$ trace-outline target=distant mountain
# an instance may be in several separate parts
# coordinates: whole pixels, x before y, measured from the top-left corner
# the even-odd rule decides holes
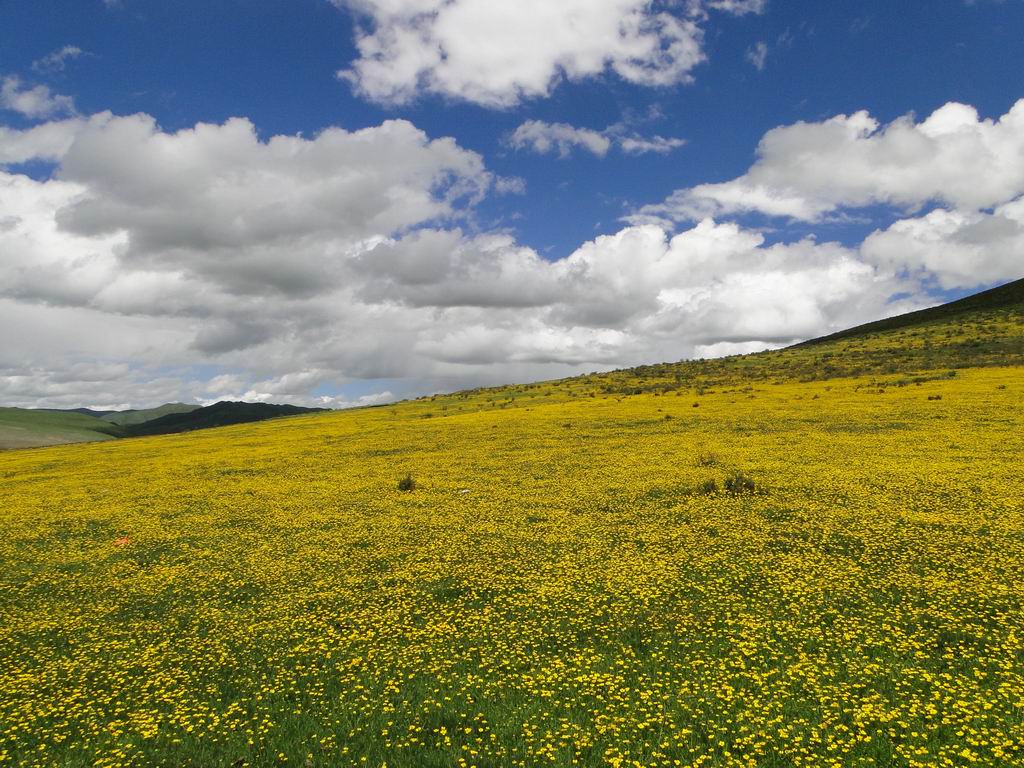
[[[196,404],[174,403],[167,403],[155,408],[108,412],[97,412],[104,421],[123,426],[136,425],[151,421],[168,415],[189,413],[202,407]]]
[[[288,416],[325,410],[317,408],[307,408],[290,405],[222,401],[210,406],[195,409],[185,413],[173,413],[139,424],[129,424],[123,428],[126,436],[137,436],[175,433],[265,420],[282,416]]]
[[[0,449],[22,448],[116,439],[124,434],[121,427],[82,412],[12,408],[0,408]]]

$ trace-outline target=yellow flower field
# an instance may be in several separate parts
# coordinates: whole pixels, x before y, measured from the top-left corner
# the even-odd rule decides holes
[[[197,433],[0,453],[0,766],[113,766],[652,766],[1008,766],[1024,764],[1024,585],[1024,372],[1018,314],[884,338],[926,354],[967,330],[995,340],[1003,360],[910,357],[888,374],[861,362],[872,349],[896,359],[878,339],[759,356],[433,398],[381,408],[307,416]],[[737,472],[751,482],[727,491],[724,483]],[[841,366],[826,378],[806,375],[830,363]],[[418,486],[407,493],[397,487],[407,472]]]

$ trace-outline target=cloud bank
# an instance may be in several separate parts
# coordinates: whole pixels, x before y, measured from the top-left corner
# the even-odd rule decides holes
[[[756,177],[765,194],[725,207],[724,196],[702,196],[719,207],[677,230],[663,222],[669,208],[659,209],[661,223],[638,220],[551,261],[506,233],[480,231],[474,211],[480,199],[502,187],[478,154],[399,119],[354,132],[332,127],[314,136],[260,136],[243,117],[168,133],[148,115],[78,117],[0,133],[0,326],[8,330],[0,354],[0,400],[20,405],[149,404],[178,399],[206,401],[229,396],[345,406],[444,389],[568,375],[598,368],[767,348],[920,306],[934,286],[968,288],[1020,276],[1024,235],[1020,167],[993,167],[996,159],[1013,161],[1021,105],[998,121],[983,121],[962,105],[947,105],[923,122],[875,126],[864,116],[783,127],[764,137],[760,158],[739,187]],[[755,202],[768,213],[778,190],[811,220],[872,200],[921,208],[855,247],[807,239],[771,243],[762,233],[722,218]],[[838,191],[815,181],[809,170],[836,156],[836,137],[849,152],[832,174]],[[51,162],[52,174],[36,179],[18,172],[18,163]],[[967,151],[979,156],[952,179],[947,166]],[[802,152],[786,151],[791,131],[806,133]],[[356,383],[365,394],[343,397],[331,394]]]

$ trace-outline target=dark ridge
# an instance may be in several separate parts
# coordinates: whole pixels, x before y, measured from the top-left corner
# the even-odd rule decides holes
[[[191,412],[200,408],[198,404],[166,403],[158,407],[147,409],[134,409],[109,413],[101,417],[106,421],[123,426],[136,425],[157,419],[170,414]]]
[[[1001,309],[1019,305],[1024,306],[1024,278],[942,305],[872,322],[825,336],[798,343],[790,348],[805,347],[880,332],[895,330],[931,322],[950,319],[962,313]]]
[[[282,416],[289,416],[326,410],[317,408],[307,408],[290,405],[221,401],[213,405],[196,409],[186,413],[174,413],[139,424],[127,425],[123,428],[126,435],[133,436],[168,434],[265,420]]]

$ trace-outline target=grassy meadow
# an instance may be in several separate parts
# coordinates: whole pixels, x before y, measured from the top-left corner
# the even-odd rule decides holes
[[[77,413],[0,407],[0,450],[72,443],[114,440],[120,435],[120,429],[113,424]]]
[[[338,766],[479,768],[552,766],[789,768],[793,766],[1008,766],[1024,764],[1024,582],[1024,315],[1017,305],[762,355],[649,367],[544,384],[482,390],[357,411],[318,414],[180,435],[0,453],[0,766]],[[398,489],[408,473],[416,488]]]

